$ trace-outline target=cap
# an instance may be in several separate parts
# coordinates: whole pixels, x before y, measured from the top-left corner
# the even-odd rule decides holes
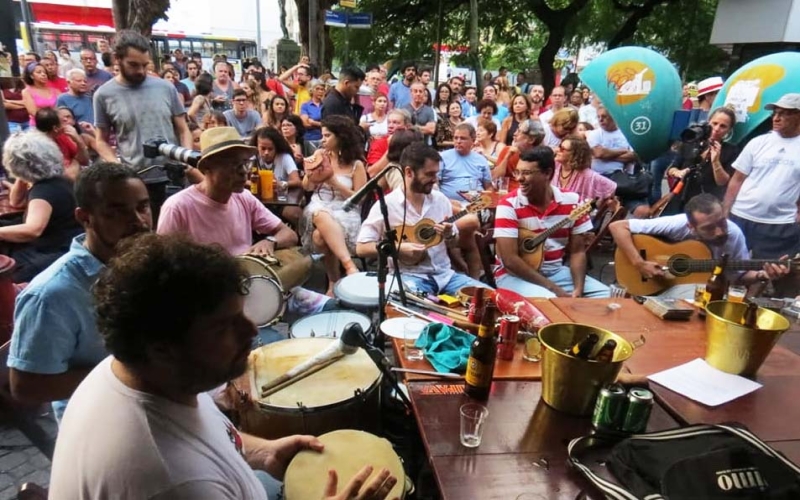
[[[723,87],[724,83],[723,79],[718,76],[714,76],[700,81],[696,88],[698,88],[697,97],[713,92],[719,91]]]
[[[770,103],[765,106],[765,109],[772,110],[776,108],[800,110],[800,93],[789,93],[783,95],[778,101],[774,103]]]

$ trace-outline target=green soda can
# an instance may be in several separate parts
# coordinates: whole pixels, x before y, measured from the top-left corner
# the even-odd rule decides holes
[[[643,388],[633,388],[628,392],[627,403],[627,410],[622,424],[621,431],[629,433],[640,433],[645,431],[647,426],[654,401],[654,397],[652,392]]]
[[[618,384],[613,385],[601,388],[597,398],[592,418],[593,427],[598,430],[615,430],[619,429],[623,422],[628,399],[627,400],[625,388]]]

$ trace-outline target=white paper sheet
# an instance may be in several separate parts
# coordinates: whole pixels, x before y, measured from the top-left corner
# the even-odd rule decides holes
[[[704,359],[696,359],[688,363],[648,376],[649,379],[669,389],[693,400],[708,406],[719,406],[761,388],[761,384],[740,376],[729,374],[716,369],[707,364]]]

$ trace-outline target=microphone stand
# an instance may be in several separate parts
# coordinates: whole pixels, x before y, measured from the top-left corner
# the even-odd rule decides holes
[[[411,412],[412,406],[411,402],[401,388],[396,376],[391,370],[392,366],[388,358],[384,355],[383,350],[370,343],[361,329],[358,329],[361,340],[362,346],[371,359],[381,372],[385,380],[387,380],[398,395],[402,401],[407,410]]]
[[[397,231],[390,226],[388,212],[388,208],[386,204],[383,189],[378,185],[375,190],[378,196],[379,206],[383,217],[385,229],[383,238],[377,243],[378,257],[378,280],[379,302],[379,320],[375,338],[375,345],[383,347],[384,335],[380,328],[380,324],[384,322],[386,318],[385,308],[388,301],[386,289],[386,285],[388,270],[388,260],[391,256],[395,264],[394,269],[394,278],[397,284],[400,300],[404,307],[408,305],[399,267],[399,254],[396,242],[397,240]]]

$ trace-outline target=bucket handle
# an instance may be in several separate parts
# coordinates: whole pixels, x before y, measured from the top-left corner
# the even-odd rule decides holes
[[[646,339],[643,335],[639,335],[641,336],[637,339],[630,342],[631,346],[634,351],[639,348],[645,345],[646,341]]]

